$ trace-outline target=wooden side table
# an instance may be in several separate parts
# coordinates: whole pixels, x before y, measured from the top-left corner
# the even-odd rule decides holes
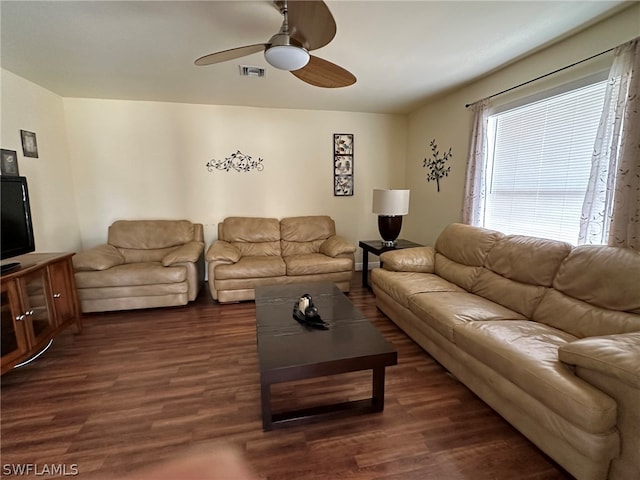
[[[407,248],[418,247],[424,246],[423,245],[403,239],[396,240],[396,245],[389,247],[383,245],[381,240],[371,240],[359,241],[359,247],[363,249],[362,283],[363,285],[370,289],[372,289],[368,282],[368,257],[369,253],[379,256],[386,251],[403,249]],[[379,266],[383,266],[381,262]]]

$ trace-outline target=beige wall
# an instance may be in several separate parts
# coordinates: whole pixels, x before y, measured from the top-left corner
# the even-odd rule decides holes
[[[640,3],[635,5],[604,21],[582,32],[472,84],[432,101],[409,116],[408,151],[406,170],[406,186],[411,189],[410,214],[405,218],[402,236],[426,244],[432,244],[446,224],[460,220],[465,172],[471,132],[472,110],[464,105],[581,60],[630,40],[640,35]],[[506,103],[600,71],[609,67],[612,55],[602,57],[494,99],[494,104]],[[435,183],[426,181],[427,170],[422,167],[423,159],[430,155],[429,143],[434,138],[442,151],[452,147],[453,157],[448,163],[451,167],[451,174],[441,182],[441,191],[437,194]]]
[[[444,226],[459,219],[472,112],[463,105],[617,45],[640,35],[640,4],[636,5],[577,35],[472,84],[433,101],[409,116],[197,105],[89,99],[64,99],[2,69],[1,147],[18,151],[20,172],[29,178],[37,247],[39,251],[74,250],[104,242],[108,225],[118,218],[185,218],[204,223],[207,244],[216,238],[216,224],[228,215],[282,216],[316,214],[330,214],[336,221],[338,231],[353,241],[378,237],[375,217],[371,212],[371,197],[373,188],[411,188],[411,207],[400,236],[427,244],[432,243]],[[334,198],[332,187],[332,133],[353,133],[355,137],[355,196]],[[610,57],[602,58],[496,99],[502,103],[608,67]],[[436,193],[435,182],[428,183],[422,161],[430,154],[429,141],[435,138],[441,150],[452,148],[451,174],[441,182],[441,193]],[[263,172],[208,172],[205,166],[210,159],[223,159],[236,151],[265,159]],[[19,129],[37,132],[40,159],[22,157]]]
[[[17,151],[20,175],[27,177],[29,190],[36,249],[40,251],[76,251],[80,244],[79,230],[68,151],[62,99],[56,95],[3,69],[1,73],[1,147]],[[21,129],[36,133],[39,158],[23,157],[20,134]]]
[[[185,218],[205,224],[205,235],[208,245],[217,237],[217,223],[231,215],[281,217],[299,215],[327,214],[335,219],[338,232],[355,244],[360,239],[378,237],[376,218],[371,212],[372,189],[404,186],[404,162],[406,155],[406,116],[336,112],[331,112],[87,99],[65,99],[64,104],[82,243],[86,248],[105,241],[108,225],[117,219],[162,218]],[[355,140],[355,195],[351,197],[334,197],[332,159],[333,133],[353,133]],[[245,173],[207,170],[206,165],[210,159],[222,160],[237,151],[263,160],[264,170]]]

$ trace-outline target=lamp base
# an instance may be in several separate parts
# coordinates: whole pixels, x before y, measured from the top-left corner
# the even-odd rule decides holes
[[[383,215],[378,215],[378,226],[379,232],[383,240],[382,242],[384,247],[391,247],[395,246],[395,242],[401,230],[402,222],[402,216],[400,215],[393,216]]]

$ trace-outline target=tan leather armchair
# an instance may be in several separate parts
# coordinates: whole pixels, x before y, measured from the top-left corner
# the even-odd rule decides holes
[[[121,220],[113,223],[109,228],[107,243],[78,253],[73,259],[77,289],[83,312],[109,311],[183,305],[195,299],[204,280],[204,247],[203,226],[186,220],[145,220],[129,221]]]
[[[208,266],[208,282],[212,297],[222,303],[255,299],[255,286],[314,281],[332,281],[344,292],[350,291],[352,274],[355,265],[354,254],[356,247],[340,236],[336,234],[334,221],[329,216],[301,216],[281,219],[248,217],[229,217],[218,225],[218,239],[209,248],[206,255]]]

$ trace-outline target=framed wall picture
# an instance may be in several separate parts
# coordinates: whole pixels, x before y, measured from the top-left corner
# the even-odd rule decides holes
[[[353,134],[334,134],[334,154],[345,155],[353,155]]]
[[[36,133],[22,130],[20,130],[22,143],[23,153],[25,157],[31,157],[38,158],[38,151],[36,139]]]
[[[354,192],[354,134],[333,134],[333,163],[334,185],[334,196],[353,196]]]
[[[16,151],[11,150],[1,149],[0,166],[1,174],[8,176],[19,176],[19,172],[18,165],[17,155]]]

